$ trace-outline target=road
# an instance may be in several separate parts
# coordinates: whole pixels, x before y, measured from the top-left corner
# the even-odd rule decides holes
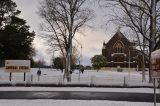
[[[77,100],[107,100],[120,101],[124,101],[141,102],[153,102],[153,94],[147,93],[135,93],[117,92],[97,92],[79,91],[0,91],[0,99],[63,99],[70,100],[68,99]],[[157,93],[157,101],[160,102],[159,96]]]

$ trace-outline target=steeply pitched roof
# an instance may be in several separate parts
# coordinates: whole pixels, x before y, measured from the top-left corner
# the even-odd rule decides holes
[[[119,29],[115,34],[106,44],[106,45],[109,44],[109,43],[114,41],[114,39],[115,39],[127,42],[131,43],[120,31]]]

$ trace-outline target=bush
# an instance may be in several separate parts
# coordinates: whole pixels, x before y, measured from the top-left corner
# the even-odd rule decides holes
[[[117,68],[117,72],[122,72],[123,70],[119,65]]]

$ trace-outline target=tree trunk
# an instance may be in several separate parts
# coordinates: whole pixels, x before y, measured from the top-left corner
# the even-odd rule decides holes
[[[71,82],[71,64],[70,63],[71,63],[71,53],[70,53],[70,48],[68,53],[68,59],[67,60],[68,60],[68,64],[67,65],[69,65],[67,66],[67,80],[68,82]],[[71,47],[70,47],[71,48]]]
[[[70,68],[70,53],[68,51],[70,50],[68,50],[66,55],[65,62],[65,67],[64,78],[62,79],[65,79],[66,77],[68,83],[69,82],[71,81]]]
[[[72,48],[72,37],[71,39],[72,35],[69,39],[70,39],[69,42],[69,47],[68,48],[70,49],[66,50],[66,64],[64,76],[68,77],[67,78],[67,81],[70,82],[71,82],[71,62]]]
[[[151,10],[150,23],[151,24],[150,27],[150,36],[151,40],[150,47],[150,53],[154,51],[155,50],[156,40],[155,41],[156,35],[156,0],[151,0]],[[151,76],[151,70],[149,70],[149,82],[151,82],[152,81]]]
[[[142,57],[142,82],[145,82],[146,81],[145,74],[145,60],[144,55],[146,54],[143,54]]]
[[[142,82],[146,81],[145,76],[145,62],[146,64],[145,59],[145,52],[146,44],[146,40],[147,39],[143,38],[143,44],[142,48],[143,46],[142,50],[143,54],[142,52]]]

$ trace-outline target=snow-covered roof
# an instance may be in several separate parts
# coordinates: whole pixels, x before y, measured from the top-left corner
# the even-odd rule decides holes
[[[151,53],[151,58],[154,59],[160,58],[160,49],[156,50]]]

